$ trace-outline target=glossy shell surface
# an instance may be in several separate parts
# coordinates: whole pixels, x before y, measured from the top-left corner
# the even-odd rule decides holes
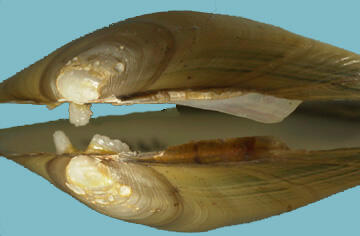
[[[314,145],[314,149],[328,149],[321,151],[308,151],[290,148],[276,138],[260,137],[234,138],[235,133],[218,133],[211,139],[201,132],[202,139],[196,138],[195,125],[186,126],[189,133],[185,137],[165,137],[173,141],[156,143],[149,135],[142,144],[138,137],[142,130],[133,131],[135,136],[125,136],[126,141],[137,153],[115,153],[106,149],[102,153],[74,145],[76,149],[56,154],[52,147],[34,142],[23,149],[12,146],[20,141],[25,144],[27,133],[37,134],[44,130],[37,140],[46,140],[50,134],[48,125],[29,127],[31,132],[19,129],[3,131],[5,141],[8,134],[15,137],[1,147],[0,153],[38,173],[60,188],[95,210],[110,216],[167,230],[182,231],[204,231],[223,226],[253,221],[292,210],[351,187],[358,185],[359,150],[355,148],[343,148],[340,137],[338,143]],[[65,75],[81,76],[89,70],[99,86],[100,95],[83,103],[108,102],[116,104],[173,102],[189,106],[189,100],[211,100],[205,104],[195,103],[195,107],[213,106],[212,100],[230,99],[240,95],[252,93],[299,101],[315,100],[358,99],[356,91],[358,71],[358,55],[324,44],[289,33],[275,27],[240,18],[191,12],[171,12],[137,17],[112,26],[70,43],[2,84],[0,97],[5,102],[32,103],[54,105],[65,101],[80,103],[84,101],[68,99],[67,93],[58,93]],[[77,170],[83,167],[86,171],[95,170],[95,177],[100,172],[101,176],[90,182]],[[124,201],[141,203],[140,207],[133,204],[125,204],[126,211],[122,208],[120,196],[128,197],[133,195],[137,199]],[[82,143],[96,134],[94,125],[89,135],[78,135]],[[206,113],[202,118],[210,120],[218,116],[213,113]],[[62,121],[49,126],[55,128],[64,127]],[[234,118],[222,118],[219,120],[234,119],[234,125],[241,121]],[[310,143],[300,148],[312,149]],[[154,43],[149,44],[148,38],[155,38]],[[86,183],[85,190],[77,187]],[[117,134],[110,137],[123,139]],[[181,115],[176,114],[177,120],[181,120]],[[326,122],[320,126],[329,128]],[[107,131],[101,127],[99,133]],[[295,142],[301,138],[293,136]],[[152,114],[145,118],[152,120]],[[246,49],[251,51],[247,56]]]

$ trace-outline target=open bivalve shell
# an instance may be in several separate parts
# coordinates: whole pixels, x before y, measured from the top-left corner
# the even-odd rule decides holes
[[[224,226],[254,221],[293,210],[360,184],[360,153],[358,127],[358,84],[360,55],[294,34],[276,27],[237,17],[195,12],[162,12],[136,17],[117,23],[73,41],[0,84],[0,102],[47,104],[50,108],[69,101],[70,122],[80,127],[74,128],[66,120],[0,130],[0,154],[39,174],[57,187],[93,209],[108,216],[165,230],[189,232],[205,231]],[[110,103],[116,105],[127,105],[139,103],[177,103],[177,109],[90,120],[92,103]]]

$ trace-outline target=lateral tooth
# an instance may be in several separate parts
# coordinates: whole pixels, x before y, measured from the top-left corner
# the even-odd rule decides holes
[[[87,125],[88,124],[92,114],[91,107],[91,105],[87,104],[82,104],[70,103],[69,106],[69,117],[70,123],[75,125],[76,127],[81,126]]]
[[[54,142],[56,150],[56,153],[60,155],[63,154],[67,153],[71,153],[75,151],[74,147],[72,146],[71,142],[64,132],[60,130],[54,132],[53,137]]]
[[[99,134],[95,134],[90,142],[88,147],[86,151],[88,153],[102,153],[106,152],[107,153],[127,153],[132,152],[127,144],[117,139],[110,139],[109,137],[100,135]]]

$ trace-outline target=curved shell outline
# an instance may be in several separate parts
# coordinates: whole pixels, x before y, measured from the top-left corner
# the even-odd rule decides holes
[[[195,12],[164,12],[145,15],[131,18],[96,31],[65,45],[38,62],[27,68],[0,84],[0,102],[9,102],[43,104],[53,107],[65,102],[73,104],[110,103],[116,105],[126,105],[138,103],[171,103],[218,111],[267,123],[279,122],[289,115],[303,101],[321,100],[358,99],[357,84],[360,58],[357,54],[326,44],[291,33],[280,28],[238,17]],[[82,112],[77,110],[90,110],[87,106],[73,106],[70,114],[85,120],[90,118],[91,112]],[[78,126],[88,122],[74,122]]]
[[[126,39],[119,44],[107,41],[105,35],[101,40],[105,39],[103,43],[92,47],[90,37],[85,41],[83,49],[81,46],[81,40],[73,42],[77,51],[75,57],[70,56],[66,57],[66,53],[61,53],[59,57],[55,54],[52,54],[54,59],[50,61],[51,55],[43,61],[30,69],[20,73],[13,78],[2,84],[2,91],[1,95],[4,101],[46,103],[55,97],[56,99],[51,102],[50,106],[60,102],[69,101],[81,105],[93,102],[108,102],[118,104],[123,104],[155,102],[163,102],[176,101],[176,103],[186,105],[204,108],[214,108],[215,103],[218,110],[220,110],[216,101],[225,99],[230,104],[225,111],[234,104],[233,98],[250,96],[250,101],[266,100],[272,98],[276,99],[270,101],[278,101],[276,98],[286,100],[280,100],[276,108],[280,107],[280,111],[287,107],[282,105],[285,102],[292,104],[296,99],[295,108],[301,101],[321,99],[319,100],[348,99],[357,99],[356,87],[357,69],[357,55],[331,46],[293,35],[275,27],[268,26],[264,26],[276,36],[285,34],[289,37],[289,45],[297,48],[281,55],[279,60],[274,60],[252,72],[243,77],[244,81],[237,81],[233,84],[242,84],[240,89],[233,85],[231,80],[228,84],[220,83],[215,79],[205,81],[205,77],[201,77],[201,66],[211,64],[211,63],[202,61],[211,58],[215,56],[207,57],[205,53],[204,59],[201,57],[195,57],[200,60],[198,65],[196,60],[192,61],[191,57],[184,57],[189,60],[191,65],[195,67],[200,65],[199,70],[193,68],[195,76],[190,75],[190,81],[195,77],[195,82],[187,83],[184,76],[188,70],[180,71],[175,70],[180,68],[182,62],[175,60],[176,56],[182,57],[182,52],[189,52],[178,50],[180,55],[175,54],[178,51],[171,52],[171,46],[164,47],[164,45],[171,45],[178,46],[176,38],[168,33],[156,27],[156,24],[148,28],[147,16],[150,21],[161,21],[163,14],[173,14],[170,18],[175,22],[184,16],[198,13],[199,17],[191,18],[200,22],[205,19],[214,18],[215,25],[219,22],[223,23],[231,20],[226,16],[220,16],[210,17],[210,15],[200,13],[179,12],[175,13],[163,13],[144,16],[144,20],[140,17],[129,20],[125,23],[119,24],[130,25],[134,24],[141,29],[145,24],[147,29],[158,31],[160,39],[156,40],[157,46],[154,51],[160,51],[164,57],[158,57],[160,64],[165,68],[140,64],[141,71],[148,76],[138,77],[136,75],[131,78],[144,78],[144,81],[135,79],[123,82],[118,85],[116,80],[121,80],[121,76],[117,77],[113,77],[112,70],[108,69],[108,65],[116,65],[115,70],[119,72],[123,72],[131,74],[130,65],[138,66],[136,60],[129,60],[129,64],[125,63],[119,64],[114,62],[114,58],[122,60],[118,52],[120,50],[125,50],[125,55],[135,55],[134,58],[146,57],[145,53],[136,53],[141,50],[134,50],[128,53],[125,49]],[[239,151],[238,145],[232,146],[228,140],[209,141],[200,141],[194,145],[191,143],[183,149],[184,146],[175,147],[175,150],[180,150],[178,155],[172,155],[170,159],[166,159],[166,164],[159,163],[158,157],[155,162],[148,159],[144,160],[143,159],[137,160],[135,166],[139,165],[140,172],[149,172],[146,170],[142,171],[144,164],[148,168],[155,170],[171,182],[158,185],[163,189],[170,185],[169,190],[164,190],[168,195],[175,194],[176,196],[169,205],[173,204],[175,210],[169,212],[174,212],[173,217],[164,221],[153,219],[144,222],[142,221],[138,222],[165,229],[180,231],[197,231],[208,230],[216,227],[250,221],[266,217],[299,207],[334,193],[359,184],[355,178],[352,183],[346,174],[350,166],[353,173],[357,173],[358,167],[358,149],[346,149],[308,152],[288,150],[285,145],[279,145],[281,152],[277,154],[275,160],[271,159],[274,157],[272,151],[279,151],[272,146],[268,154],[272,158],[264,160],[264,156],[260,161],[256,160],[246,160],[246,168],[243,163],[237,163],[238,160],[230,158],[229,162],[235,165],[227,165],[230,163],[224,163],[228,153],[215,145],[219,142],[230,147],[229,151],[232,157],[234,150]],[[230,211],[224,211],[223,206],[219,208],[215,207],[204,207],[200,204],[194,206],[194,201],[188,200],[189,196],[193,197],[194,191],[190,194],[179,187],[182,183],[186,183],[185,187],[191,187],[191,182],[199,189],[202,183],[207,182],[217,183],[209,186],[212,188],[218,188],[232,182],[215,182],[223,179],[240,178],[241,174],[245,174],[242,178],[257,177],[261,180],[269,181],[267,185],[272,193],[277,191],[273,190],[280,187],[288,189],[291,193],[302,197],[295,200],[295,203],[287,204],[280,203],[268,212],[263,211],[255,216],[247,215],[233,221],[234,216],[228,216]],[[118,170],[122,168],[116,165],[120,162],[109,164],[111,159],[114,155],[113,151],[106,150],[101,155],[93,150],[83,152],[65,147],[66,151],[61,154],[50,154],[26,153],[22,155],[18,153],[5,154],[10,158],[39,173],[59,187],[68,192],[86,204],[102,213],[117,217],[108,210],[101,209],[98,205],[90,205],[95,201],[100,199],[96,197],[83,199],[75,194],[81,194],[83,190],[77,188],[70,184],[81,183],[71,179],[72,173],[69,163],[86,162],[88,157],[92,161],[99,157],[100,161],[96,163],[102,171],[107,168]],[[64,96],[65,93],[61,93],[61,98],[58,98],[58,88],[62,86],[61,80],[67,81],[73,75],[81,77],[86,70],[86,64],[83,69],[84,60],[86,61],[99,51],[103,52],[98,55],[101,60],[97,63],[96,57],[92,63],[94,68],[88,68],[95,71],[90,75],[97,75],[102,73],[105,75],[104,79],[110,86],[105,85],[96,78],[91,82],[100,84],[99,88],[101,92],[101,96],[95,97],[98,101],[92,100],[80,101],[67,100]],[[312,180],[301,178],[295,174],[295,182],[290,182],[287,178],[294,178],[286,175],[282,182],[282,186],[278,184],[279,178],[277,171],[295,173],[290,167],[294,163],[294,169],[303,168],[305,172],[315,168],[316,172],[320,169],[325,170],[324,174],[329,178],[329,182],[318,182],[316,178],[324,178],[310,171]],[[216,146],[215,150],[220,152],[215,154],[215,159],[220,159],[221,165],[212,159],[208,160],[206,154],[204,159],[199,158],[195,155],[196,158],[185,159],[185,165],[182,160],[172,164],[174,156],[184,157],[189,146],[191,155],[194,151],[191,147],[196,149],[205,143],[205,153],[212,150],[211,147]],[[299,71],[303,66],[299,66],[302,62],[307,63],[306,70],[300,71],[310,73],[305,75],[312,80],[306,82],[303,78],[291,78],[295,71]],[[132,191],[126,185],[112,185],[111,190],[117,193],[126,195]],[[192,219],[191,223],[196,222],[196,225],[186,224],[180,220],[181,224],[175,221],[181,214],[197,217],[198,221]],[[320,193],[315,192],[306,185],[313,181],[323,187],[327,185],[328,188],[322,189]],[[201,47],[205,47],[210,45],[195,43],[194,48],[190,48],[199,55],[204,52],[212,50],[202,50]],[[198,37],[193,38],[194,42],[212,32],[205,31],[205,35],[200,35],[204,32],[197,33],[200,28],[192,27],[192,29]],[[268,75],[277,77],[271,81],[276,81],[280,83],[270,84],[262,80],[264,75]],[[205,214],[212,217],[219,215],[219,211],[223,213],[222,221],[215,220],[210,217],[206,219],[202,216]],[[254,27],[261,24],[241,19],[242,24]],[[36,72],[42,71],[44,69],[44,81],[39,82],[43,77],[29,76]],[[161,206],[150,209],[151,213],[163,212],[165,210]],[[343,175],[341,182],[348,182],[343,186],[337,185],[336,181],[331,181]],[[207,73],[208,77],[214,76],[218,76],[223,72],[223,67],[216,73]],[[198,209],[199,216],[195,215],[183,209]],[[104,36],[100,33],[110,29],[106,29],[93,34],[94,40],[98,39],[96,35]],[[264,112],[271,118],[271,115],[275,114],[276,109]],[[181,78],[174,81],[168,82],[167,74],[174,78]],[[254,113],[246,113],[241,116],[254,118]],[[264,169],[272,169],[272,173],[259,173]],[[205,176],[198,182],[193,180],[201,174]],[[177,83],[189,85],[189,87],[176,87]],[[29,84],[20,80],[28,80],[33,87],[25,87]],[[290,111],[279,117],[282,118],[290,113],[295,109],[289,109]],[[99,69],[96,64],[101,64],[104,60],[105,64]],[[260,35],[264,35],[265,31],[259,27]],[[39,158],[45,161],[39,166],[35,166],[39,163]],[[227,176],[230,167],[234,175]],[[233,194],[235,192],[229,192],[224,191],[226,196]],[[67,162],[63,163],[63,158],[72,158]],[[154,55],[151,49],[142,51],[150,52],[149,55]],[[234,205],[230,204],[227,209],[233,209]],[[268,73],[271,72],[280,72],[281,75]],[[64,170],[68,178],[64,181]],[[137,222],[137,220],[126,218],[126,220]],[[223,202],[226,205],[232,201],[228,200]],[[170,147],[166,147],[169,152],[174,149]],[[329,166],[338,168],[335,172]],[[61,81],[51,81],[55,77]],[[237,191],[241,191],[236,187],[236,195],[240,195]],[[275,182],[274,186],[270,185],[271,180]],[[159,75],[160,82],[154,78]],[[281,80],[282,76],[286,77],[284,82]],[[267,193],[263,188],[261,194]],[[133,73],[140,71],[134,68]],[[196,100],[205,100],[205,103],[200,102]],[[133,167],[132,161],[130,161],[129,166]],[[223,65],[217,61],[215,65]],[[187,220],[192,218],[181,216]],[[50,100],[35,100],[44,98]],[[24,79],[19,80],[25,73]],[[189,81],[189,74],[185,78]],[[323,80],[326,76],[330,80]],[[204,85],[211,85],[210,89]],[[314,89],[318,93],[311,93]],[[101,200],[96,203],[103,204]],[[239,19],[232,18],[235,22]],[[82,79],[79,83],[83,86]],[[151,183],[156,183],[155,178]],[[184,197],[181,202],[179,197]],[[171,21],[165,23],[171,25]],[[313,64],[313,68],[307,68]],[[208,66],[204,70],[209,71]],[[257,136],[254,140],[260,140]],[[50,160],[49,164],[44,160]],[[146,45],[145,41],[139,40]],[[282,157],[283,152],[287,155]],[[184,176],[185,171],[189,174]],[[191,29],[185,27],[186,31]],[[264,45],[269,47],[270,43]],[[66,47],[59,50],[66,50]],[[212,196],[217,195],[211,192]],[[121,35],[126,35],[127,31]],[[127,50],[131,46],[126,46]],[[150,89],[152,85],[155,89]],[[94,156],[94,151],[98,157]],[[335,176],[330,176],[331,172]],[[305,192],[304,188],[309,188]],[[241,213],[246,213],[246,209]],[[328,159],[324,160],[325,155]],[[109,166],[106,168],[101,165]],[[259,107],[254,110],[258,111]],[[274,197],[269,200],[273,201]],[[225,51],[222,47],[221,51]],[[265,107],[263,103],[261,107]],[[297,188],[293,186],[297,184]],[[86,191],[90,191],[88,187]],[[110,199],[109,195],[105,195]],[[210,201],[205,204],[210,204]],[[37,68],[40,70],[33,70]],[[209,165],[212,167],[208,169]],[[217,213],[210,213],[213,211]],[[71,76],[63,79],[64,77]]]

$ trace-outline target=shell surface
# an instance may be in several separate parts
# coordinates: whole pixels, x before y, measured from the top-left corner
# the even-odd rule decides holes
[[[342,49],[294,34],[277,27],[237,17],[196,12],[176,11],[150,14],[128,19],[96,31],[63,46],[46,57],[0,84],[0,102],[10,102],[44,104],[53,107],[65,102],[75,103],[79,105],[93,103],[110,103],[116,105],[122,105],[138,103],[171,103],[219,111],[268,123],[279,122],[293,112],[302,101],[315,100],[360,99],[357,92],[360,63],[359,55]],[[87,122],[74,123],[81,126]]]
[[[338,117],[331,118],[309,114],[301,110],[277,126],[274,133],[274,128],[248,120],[218,113],[179,108],[180,112],[174,109],[159,112],[141,113],[118,117],[105,117],[94,120],[86,127],[74,129],[64,120],[50,123],[0,130],[0,149],[2,155],[41,175],[56,186],[98,212],[123,220],[147,225],[166,230],[187,232],[204,231],[224,226],[254,221],[295,209],[360,184],[360,149],[355,148],[360,138],[353,125]],[[271,133],[288,141],[289,147],[277,139],[271,137],[250,135],[267,135]],[[350,141],[337,133],[346,128],[352,137]],[[225,125],[205,132],[207,126],[215,127],[220,123]],[[51,139],[52,132],[54,136],[56,151]],[[153,129],[164,131],[154,134]],[[107,136],[94,135],[101,132]],[[326,138],[333,135],[333,141]],[[289,133],[289,128],[297,132]],[[64,133],[68,135],[70,140],[64,137]],[[20,148],[18,142],[25,143]],[[246,137],[236,138],[240,134]],[[60,128],[65,132],[55,131]]]
[[[186,172],[184,171],[179,172],[178,169],[180,168],[172,169],[171,169],[169,165],[162,166],[162,164],[155,164],[152,162],[148,165],[153,165],[155,166],[151,168],[162,174],[160,175],[164,175],[166,176],[166,171],[171,170],[170,173],[174,173],[172,175],[168,175],[167,177],[168,179],[172,179],[173,178],[172,182],[165,184],[160,185],[162,186],[166,186],[171,185],[169,186],[180,185],[181,187],[182,182],[173,180],[178,178],[177,175],[184,177],[184,174],[184,173],[188,173],[185,176],[193,176],[198,177],[199,180],[200,178],[200,183],[193,181],[193,178],[190,178],[190,180],[186,180],[186,178],[183,179],[184,183],[191,188],[191,183],[194,184],[196,189],[197,189],[202,186],[203,183],[207,181],[211,182],[214,186],[226,186],[226,183],[232,183],[230,182],[224,182],[219,181],[220,179],[225,178],[227,180],[235,177],[233,175],[229,176],[222,173],[228,173],[230,169],[226,168],[225,172],[223,167],[218,167],[217,171],[214,173],[219,173],[219,175],[217,176],[213,176],[214,180],[212,183],[211,175],[212,171],[211,170],[217,169],[214,167],[209,168],[211,169],[210,171],[206,168],[209,166],[204,167],[203,165],[199,165],[198,162],[195,166],[191,166],[191,165],[186,168]],[[209,219],[211,223],[211,227],[219,227],[225,225],[234,224],[242,222],[246,222],[251,220],[258,219],[271,215],[275,214],[279,214],[279,212],[283,212],[288,210],[305,204],[306,203],[300,204],[300,200],[306,202],[311,202],[316,200],[322,197],[322,196],[326,196],[332,193],[329,193],[324,195],[318,194],[319,195],[313,194],[313,195],[319,197],[304,197],[307,193],[306,191],[303,191],[300,187],[299,190],[295,188],[294,190],[296,194],[298,194],[302,195],[302,197],[299,201],[295,200],[295,204],[285,204],[287,203],[281,204],[280,203],[276,206],[279,208],[273,207],[275,208],[268,212],[262,211],[265,209],[261,209],[263,215],[257,215],[256,217],[246,216],[249,218],[244,217],[242,218],[238,216],[237,215],[239,221],[234,222],[236,221],[227,220],[226,217],[228,217],[232,219],[235,217],[231,216],[224,216],[223,218],[223,222],[220,221],[214,222],[214,220],[211,221],[211,217],[209,217]],[[275,170],[276,165],[272,164],[270,167],[265,164],[267,163],[262,162],[259,164],[264,164],[263,166],[259,165],[256,165],[259,167],[254,167],[254,169],[252,172],[250,167],[249,166],[246,170],[250,169],[248,172],[240,169],[236,167],[233,172],[239,179],[239,175],[245,179],[250,177],[249,176],[254,178],[263,179],[267,180],[270,184],[272,180],[271,175],[267,173],[263,174],[266,176],[259,176],[253,172],[259,172],[257,168],[264,169],[271,169],[269,168],[273,166]],[[206,226],[201,226],[201,222],[199,221],[203,221],[207,222],[203,219],[204,214],[200,214],[198,218],[200,220],[198,221],[194,221],[199,225],[195,226],[189,225],[182,223],[181,225],[184,225],[184,228],[175,228],[175,225],[173,229],[169,224],[167,226],[159,225],[154,223],[150,223],[146,222],[148,224],[157,227],[171,230],[186,231],[193,231],[208,230],[209,228],[204,227]],[[334,169],[326,169],[327,165],[328,166],[345,165],[344,162],[340,161],[341,164],[338,164],[338,160],[336,155],[331,156],[331,157],[335,156],[335,159],[332,159],[329,164],[326,160],[317,166],[320,168],[325,170],[325,173],[329,173]],[[296,168],[293,169],[299,168],[306,172],[305,170],[307,169],[311,169],[310,167],[306,166],[306,159],[308,158],[303,159],[299,158],[297,163],[295,163],[296,167]],[[357,163],[356,158],[354,161],[350,158],[347,159],[345,159],[347,164],[346,165],[352,166],[355,168],[352,173],[356,173],[355,174],[356,177]],[[219,211],[227,212],[223,210],[226,208],[220,208],[222,207],[217,208],[212,206],[214,208],[210,208],[216,213],[213,213],[205,212],[209,215],[219,215]],[[285,188],[292,189],[288,186],[297,185],[301,185],[303,184],[300,180],[304,180],[305,181],[304,179],[299,179],[299,182],[293,183],[294,182],[288,183],[284,183],[283,187]],[[55,165],[48,165],[51,166],[47,169],[52,170],[51,167],[56,166],[53,168],[57,169],[53,172],[57,173],[61,169],[58,169],[58,163],[60,167],[61,166],[61,162],[57,163],[57,161],[54,161]],[[114,216],[114,215],[105,212],[104,210],[91,206],[91,202],[87,202],[89,199],[84,200],[80,199],[90,206],[101,212]],[[182,194],[183,192],[184,196],[189,196],[193,197],[194,196],[194,192],[192,192],[186,193],[186,191],[180,188]],[[350,182],[349,181],[348,185],[343,185],[342,188],[343,189],[353,186],[354,186],[358,183]],[[39,157],[40,159],[38,159],[37,158],[37,163],[43,163],[38,161],[41,159],[44,160],[46,160],[46,157],[40,155],[36,157],[36,155],[32,157],[35,158]],[[167,144],[163,145],[157,146],[157,150],[161,150],[166,148],[166,147],[171,144]],[[55,182],[58,186],[59,186],[61,182],[62,181],[57,179],[58,176],[52,177],[51,178],[53,179],[50,180],[55,181],[54,179],[56,179],[56,181],[60,181],[59,183]],[[346,168],[344,166],[340,166],[339,169],[340,172],[333,172],[337,175],[341,175],[342,171],[341,173],[342,168]],[[189,137],[185,139],[181,141],[183,142],[178,141],[176,144],[180,145],[181,144],[188,141]],[[150,209],[150,213],[151,212],[156,214],[158,208],[156,206],[154,209]],[[286,159],[282,159],[286,162],[286,166],[291,166],[289,160],[285,158]],[[100,45],[100,49],[102,49],[105,47],[107,47],[111,49],[113,47],[107,45],[103,46]],[[280,172],[284,170],[282,169],[281,168],[281,162],[278,162],[280,167],[276,171]],[[212,192],[207,190],[200,193],[199,194],[199,195],[203,195],[204,193],[208,193]],[[120,71],[124,70],[126,67],[119,66],[118,69]],[[340,189],[332,189],[332,192],[342,191]],[[357,152],[356,149],[354,152],[350,151],[355,157]],[[239,173],[246,173],[247,176],[241,176]],[[343,153],[345,152],[340,152],[342,156],[349,157]],[[229,207],[225,209],[233,209],[234,206],[230,204],[231,208]],[[213,115],[209,115],[204,119],[211,119],[210,117]],[[220,138],[221,135],[217,134],[218,135],[212,138]],[[210,139],[204,135],[201,139]],[[278,178],[277,174],[273,179],[273,180],[277,180]],[[74,195],[74,191],[70,192],[68,188],[66,191],[68,191],[73,195]],[[141,96],[139,101],[144,102],[143,98]],[[192,127],[191,131],[188,128],[189,132],[195,132],[193,131],[194,127]],[[209,204],[210,204],[210,200],[209,202],[203,203],[204,205]],[[39,139],[42,140],[46,139],[45,136],[41,138]],[[153,146],[151,145],[156,146],[155,144],[150,142],[151,144],[150,145],[151,147]],[[112,137],[118,137],[118,133],[117,135],[109,136]],[[39,149],[39,151],[43,151],[47,149],[46,148],[44,149]],[[125,191],[124,189],[123,192],[129,192],[125,187]],[[142,147],[141,142],[137,146]],[[165,190],[170,193],[173,190]],[[148,138],[146,142],[149,142],[148,140],[151,140],[151,138]],[[309,145],[311,144],[307,144],[308,146],[303,146],[307,148],[309,147]],[[141,163],[140,165],[140,169],[143,169]],[[198,94],[195,90],[195,97]],[[227,133],[227,136],[231,136],[230,133]],[[30,149],[25,152],[30,153]],[[51,159],[55,155],[50,155]],[[185,206],[187,204],[191,205],[190,203],[186,202]],[[339,148],[342,147],[338,142]],[[50,132],[47,132],[47,135],[50,135]],[[88,137],[89,140],[91,136],[92,137],[93,134]],[[122,189],[120,188],[114,188],[122,192],[118,189]],[[73,66],[70,62],[68,65]],[[141,133],[141,131],[138,131],[137,134]],[[29,90],[25,93],[29,94]],[[213,127],[216,123],[212,123]],[[311,166],[315,163],[311,162]],[[273,186],[269,185],[269,189]],[[268,136],[269,133],[264,134]],[[5,149],[0,150],[4,152]],[[314,178],[317,176],[313,174]],[[218,211],[215,210],[218,209],[222,209]],[[190,213],[186,214],[192,215],[194,215]],[[218,90],[215,90],[215,95],[217,91]],[[205,94],[209,93],[208,92],[207,90]],[[161,209],[160,212],[162,211],[161,207],[158,209]],[[62,72],[66,74],[66,71]],[[201,91],[201,94],[203,94],[203,91]],[[207,127],[203,127],[204,130]],[[92,131],[95,128],[91,128]],[[22,133],[24,132],[20,131],[18,132]],[[9,134],[6,131],[5,134]],[[241,135],[246,135],[242,133],[241,133]],[[71,155],[70,154],[71,157],[76,158]],[[246,163],[250,165],[252,164],[250,163]],[[325,190],[329,191],[331,190],[327,189]],[[174,205],[176,203],[174,199]],[[34,129],[36,130],[35,134],[38,130]],[[357,139],[354,139],[354,143],[355,141]],[[35,144],[35,146],[40,144],[38,144]],[[206,177],[204,177],[200,176],[202,175]],[[276,208],[278,210],[273,210]],[[144,146],[149,146],[149,145],[150,144]],[[180,163],[176,164],[179,165],[182,163],[178,164]],[[191,207],[194,208],[194,205]],[[191,228],[191,227],[195,227],[196,228]],[[315,161],[315,157],[313,161]],[[76,159],[74,160],[78,160],[80,159]],[[195,169],[195,171],[193,170],[191,169]],[[347,176],[345,175],[345,177],[349,177]],[[309,181],[311,182],[311,180],[307,180]],[[322,184],[326,184],[328,183],[324,183]],[[317,185],[315,188],[317,189]],[[221,196],[222,198],[225,196]],[[226,201],[224,202],[228,202],[230,201]],[[200,211],[198,212],[202,212],[204,211]],[[130,221],[134,221],[132,220],[130,219]],[[20,137],[17,138],[21,139]],[[40,146],[43,145],[42,143]],[[73,145],[76,146],[77,148],[77,145]],[[146,149],[147,148],[142,148],[144,149]],[[53,151],[54,153],[54,150],[50,150]],[[330,179],[330,176],[326,176],[329,177]],[[151,122],[150,125],[152,125]],[[101,133],[100,130],[99,133]],[[72,138],[72,136],[69,137]],[[334,145],[331,146],[334,147]],[[288,168],[287,171],[289,171]],[[270,173],[273,174],[273,173],[274,172]],[[353,180],[356,181],[356,179]],[[155,181],[156,180],[152,181],[155,182]],[[197,190],[196,193],[198,193]],[[223,214],[226,215],[226,213]],[[169,220],[170,221],[174,219]],[[179,227],[178,224],[177,227]],[[35,132],[30,132],[33,133]],[[194,136],[196,135],[191,135]],[[49,147],[51,146],[50,144]],[[17,153],[19,152],[14,152]],[[200,169],[201,171],[198,170]],[[157,175],[156,173],[155,176]],[[348,180],[347,178],[346,181]],[[308,183],[307,181],[305,182]],[[81,189],[80,192],[81,194]]]

